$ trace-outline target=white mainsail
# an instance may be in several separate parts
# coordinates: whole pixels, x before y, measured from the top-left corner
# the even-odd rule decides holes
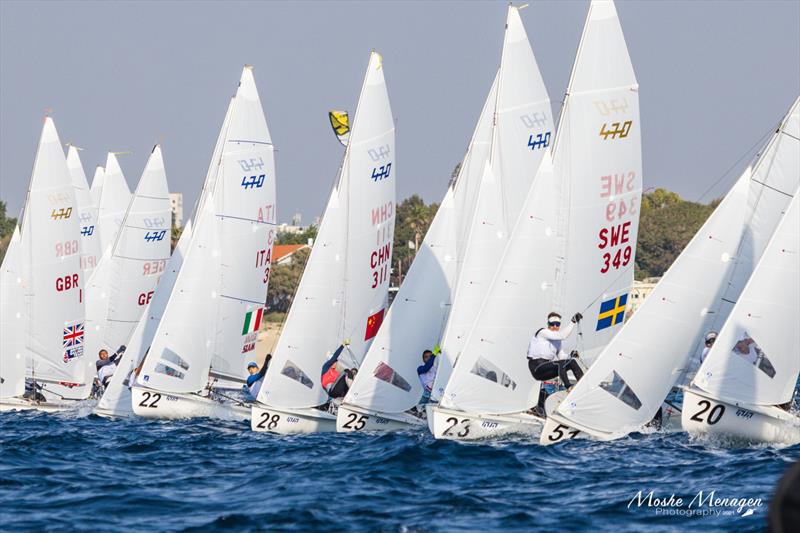
[[[265,302],[270,270],[272,245],[275,235],[275,173],[273,147],[251,69],[248,65],[243,71],[228,121],[211,191],[200,205],[190,245],[169,300],[138,379],[139,384],[153,389],[176,393],[193,393],[205,390],[210,375],[243,382],[246,373],[245,362],[254,349],[255,338]]]
[[[69,145],[67,157],[67,163],[70,173],[78,207],[78,215],[80,223],[81,247],[81,267],[87,281],[89,276],[98,263],[101,255],[99,235],[97,224],[98,210],[92,199],[90,190],[79,155],[79,149],[73,145]]]
[[[95,207],[96,210],[99,206],[105,175],[105,169],[99,165],[96,168],[90,188],[90,194],[92,203]]]
[[[317,237],[258,398],[259,402],[275,407],[296,409],[324,404],[328,396],[320,385],[321,369],[325,361],[345,338],[352,342],[340,359],[351,367],[358,367],[378,329],[386,308],[395,216],[395,185],[396,181],[395,130],[380,55],[373,52],[370,57],[339,179],[330,196]]]
[[[443,397],[440,405],[473,413],[500,414],[522,412],[536,403],[540,385],[530,375],[525,353],[530,338],[545,322],[549,310],[563,313],[565,321],[577,311],[586,316],[581,333],[563,344],[566,351],[576,347],[587,360],[606,344],[620,324],[622,318],[600,323],[606,302],[623,300],[632,282],[642,182],[641,136],[637,82],[613,2],[594,0],[590,7],[552,151],[548,152],[530,189],[511,237]]]
[[[494,124],[488,161],[483,166],[475,207],[469,219],[465,247],[459,255],[458,277],[454,288],[453,301],[443,335],[436,378],[433,388],[432,398],[440,399],[456,361],[460,356],[481,304],[488,291],[502,253],[518,217],[528,190],[550,144],[553,133],[553,124],[550,100],[517,8],[509,6],[504,43],[498,78],[496,99],[494,103]]]
[[[84,277],[80,267],[80,225],[78,217],[78,207],[64,153],[52,119],[46,117],[36,157],[21,225],[22,277],[25,290],[25,342],[28,361],[28,376],[41,381],[61,381],[83,384],[84,360],[88,357],[84,352],[84,308],[83,297]]]
[[[23,254],[19,226],[16,226],[13,233],[0,268],[0,334],[0,398],[22,396],[25,390],[25,371],[26,367],[25,352],[25,330],[26,326],[25,309],[25,291],[22,278],[22,264]]]
[[[97,205],[98,209],[98,223],[101,257],[108,248],[113,245],[122,223],[127,208],[131,198],[131,192],[114,153],[108,152],[106,166],[102,173],[101,192]]]
[[[618,437],[640,428],[653,418],[673,385],[690,370],[689,365],[700,351],[704,334],[711,330],[720,330],[767,244],[800,181],[800,119],[797,100],[751,172],[746,171],[665,274],[653,292],[599,356],[590,370],[558,407],[557,413],[566,420],[606,438]]]
[[[374,341],[371,346],[345,399],[346,403],[384,412],[394,413],[403,412],[417,404],[423,392],[416,373],[422,351],[436,345],[444,331],[452,300],[452,290],[457,276],[459,241],[459,221],[469,219],[474,207],[477,189],[491,143],[497,82],[495,78],[456,178],[449,186],[427,233]]]
[[[116,370],[98,403],[96,410],[102,414],[114,416],[129,416],[133,414],[129,386],[133,384],[131,373],[146,356],[174,287],[192,236],[192,224],[190,219],[185,225],[175,249],[167,264],[165,271],[161,276],[153,296],[136,326],[129,340],[126,351]]]
[[[120,230],[111,248],[106,251],[86,286],[86,347],[91,357],[95,357],[100,349],[106,349],[111,354],[122,345],[126,344],[152,297],[159,279],[164,271],[170,256],[171,230],[171,216],[168,185],[160,146],[154,146],[131,201],[124,215]]]
[[[739,405],[743,404],[767,406],[784,404],[793,398],[800,369],[800,286],[800,193],[796,192],[793,199],[762,256],[692,383],[719,399]]]

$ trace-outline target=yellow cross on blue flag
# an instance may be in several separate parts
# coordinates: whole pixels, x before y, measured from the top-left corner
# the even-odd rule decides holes
[[[627,303],[628,294],[623,294],[619,296],[601,303],[596,330],[597,331],[622,323],[624,319],[626,305]]]

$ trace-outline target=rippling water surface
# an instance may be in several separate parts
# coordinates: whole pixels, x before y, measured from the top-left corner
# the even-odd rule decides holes
[[[524,439],[469,444],[435,441],[428,433],[366,434],[325,434],[287,437],[250,432],[248,424],[201,419],[182,421],[109,420],[86,414],[1,413],[0,418],[0,530],[206,530],[307,529],[412,531],[513,529],[518,530],[561,529],[672,530],[701,527],[706,530],[759,530],[765,526],[769,498],[779,477],[800,454],[800,447],[730,449],[692,442],[685,434],[640,435],[610,443],[574,441],[544,449]],[[721,514],[686,516],[686,503],[700,491],[716,490],[716,497],[764,499],[749,517],[735,508],[717,507]],[[659,497],[684,497],[684,507],[668,515],[655,507],[628,505],[639,491]]]

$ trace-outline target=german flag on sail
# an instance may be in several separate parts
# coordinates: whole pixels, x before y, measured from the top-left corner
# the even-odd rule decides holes
[[[628,294],[626,293],[601,303],[596,330],[599,331],[610,327],[622,323],[624,319]]]
[[[259,330],[261,321],[263,314],[263,307],[253,311],[246,312],[242,333],[242,336]]]
[[[365,336],[364,341],[368,340],[376,336],[379,329],[382,323],[384,316],[384,309],[381,309],[380,311],[372,315],[367,319]]]

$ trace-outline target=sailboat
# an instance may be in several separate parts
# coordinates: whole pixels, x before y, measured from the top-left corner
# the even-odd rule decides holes
[[[184,227],[176,247],[167,263],[164,271],[160,278],[150,301],[147,305],[128,342],[126,351],[117,366],[117,368],[94,410],[95,414],[114,418],[134,416],[130,390],[135,381],[135,375],[133,371],[139,367],[152,343],[156,331],[173,290],[192,236],[192,224],[190,219]]]
[[[380,326],[386,310],[395,216],[395,185],[396,181],[395,130],[384,75],[382,57],[372,51],[361,91],[354,121],[336,185],[333,189],[320,225],[317,237],[255,404],[252,409],[251,428],[255,431],[269,431],[285,434],[336,431],[335,403],[328,411],[328,396],[321,384],[321,368],[340,344],[344,349],[338,362],[350,369],[358,368]]]
[[[437,357],[437,378],[442,388],[461,346],[461,341],[478,308],[477,303],[485,292],[519,205],[536,172],[552,136],[553,125],[549,99],[517,7],[509,6],[501,63],[456,179],[449,187],[418,253],[354,382],[338,411],[337,431],[392,430],[425,425],[424,410],[415,409],[424,393],[416,371],[424,350],[433,348],[444,337],[442,354]],[[492,171],[485,175],[491,152]]]
[[[577,350],[588,364],[619,329],[627,294],[632,283],[642,183],[641,136],[637,83],[613,1],[595,0],[591,3],[553,146],[549,148],[530,189],[501,260],[439,405],[428,408],[428,425],[436,438],[463,440],[492,437],[513,433],[538,434],[544,421],[527,411],[536,404],[541,384],[532,378],[525,355],[529,340],[545,323],[549,311],[559,312],[567,319],[578,311],[587,318],[578,327],[578,333],[564,342],[563,351]],[[617,313],[612,320],[603,320],[608,302],[615,302]]]
[[[80,222],[81,267],[84,274],[84,279],[88,279],[91,273],[97,265],[101,256],[99,233],[97,226],[98,208],[93,202],[90,190],[79,155],[79,148],[70,144],[68,148],[67,162],[79,210],[78,215]]]
[[[616,439],[639,430],[658,416],[671,419],[676,408],[664,409],[662,404],[672,388],[692,372],[707,331],[720,331],[765,249],[800,182],[800,111],[798,98],[751,170],[747,169],[664,275],[652,293],[600,355],[590,370],[566,397],[550,412],[540,440],[544,445],[578,437],[602,440]]]
[[[0,407],[4,398],[22,397],[25,391],[25,371],[26,367],[25,348],[25,293],[22,276],[23,251],[21,245],[20,228],[16,225],[0,268],[0,337]]]
[[[739,441],[795,444],[800,443],[800,416],[790,410],[800,370],[800,279],[800,194],[796,191],[789,207],[702,365],[699,369],[690,387],[684,390],[681,421],[683,428],[691,434],[722,435]]]
[[[139,182],[123,217],[119,232],[112,246],[105,251],[99,264],[88,281],[86,288],[86,348],[90,356],[89,362],[103,348],[110,354],[127,344],[146,307],[150,302],[160,278],[165,271],[170,257],[171,231],[171,216],[168,185],[161,148],[157,144],[151,152]],[[93,365],[86,369],[89,379],[95,374]]]
[[[104,181],[105,174],[105,170],[102,166],[98,165],[95,170],[90,188],[90,195],[92,204],[98,209]],[[99,237],[99,228],[97,233]]]
[[[98,225],[101,257],[108,248],[113,245],[120,229],[125,212],[130,202],[131,194],[129,187],[120,167],[115,153],[108,152],[106,165],[102,172],[101,188],[98,203]]]
[[[0,343],[3,351],[0,358],[5,373],[6,363],[11,362],[10,394],[0,399],[0,410],[33,409],[48,411],[61,410],[73,406],[76,402],[63,399],[53,386],[84,388],[84,330],[83,275],[80,265],[81,252],[78,207],[64,153],[52,118],[47,117],[44,123],[20,226],[18,246],[12,246],[9,268],[12,282],[18,284],[11,293],[22,294],[23,309],[18,308],[8,316],[14,318],[23,338]],[[25,375],[32,388],[28,393],[19,387],[19,343],[24,343]],[[13,269],[19,272],[14,280]]]
[[[249,405],[235,396],[245,381],[247,359],[252,358],[266,297],[271,265],[272,244],[275,238],[275,179],[274,150],[253,76],[252,67],[246,65],[225,122],[198,207],[190,242],[168,301],[131,393],[133,410],[136,415],[154,418],[180,418],[200,416],[240,419],[249,419]]]

